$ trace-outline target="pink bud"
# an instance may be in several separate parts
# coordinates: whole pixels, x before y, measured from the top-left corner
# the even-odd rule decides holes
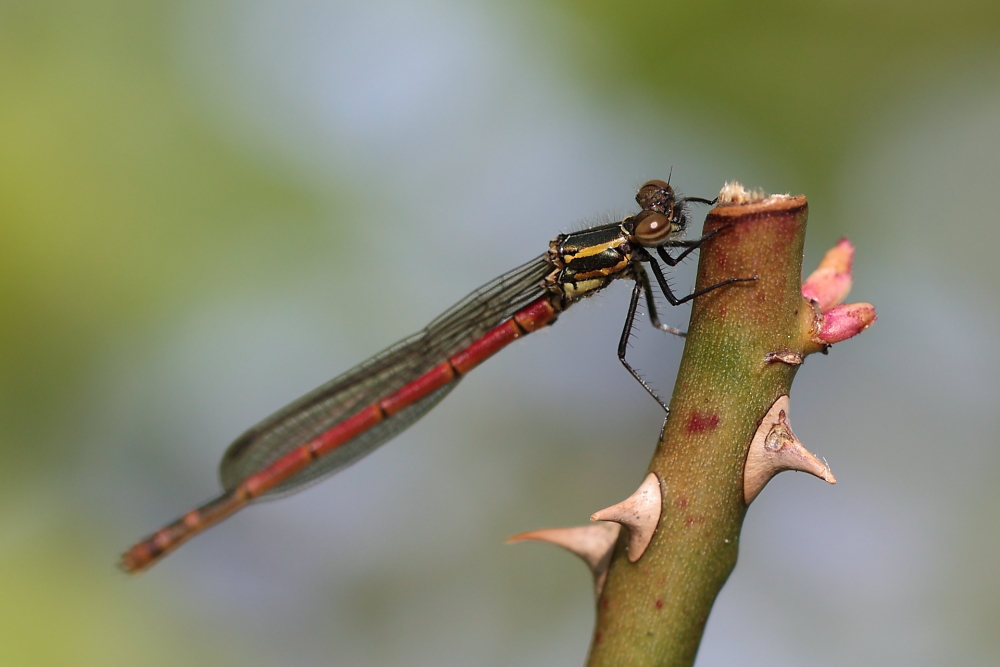
[[[803,296],[816,302],[822,311],[842,302],[849,292],[852,284],[852,266],[854,251],[854,247],[847,238],[842,238],[832,249],[827,252],[816,270],[810,275],[802,286],[802,292]]]
[[[822,321],[819,332],[815,337],[816,342],[827,344],[833,344],[851,338],[870,326],[877,318],[875,308],[871,303],[856,303],[854,304],[839,305],[822,312]]]

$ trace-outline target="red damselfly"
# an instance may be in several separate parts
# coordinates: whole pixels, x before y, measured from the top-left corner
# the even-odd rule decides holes
[[[219,467],[224,493],[138,543],[122,556],[121,567],[128,572],[144,570],[187,540],[254,501],[295,491],[356,461],[409,426],[445,396],[467,372],[515,340],[555,321],[557,315],[579,300],[596,293],[618,278],[634,280],[631,300],[618,348],[620,362],[667,411],[667,407],[626,360],[626,351],[640,297],[644,293],[651,322],[657,328],[677,335],[681,332],[660,322],[645,264],[649,266],[668,303],[678,305],[720,286],[749,278],[734,278],[679,298],[673,294],[656,257],[673,267],[719,230],[695,240],[678,240],[687,225],[687,202],[714,203],[704,199],[678,197],[668,183],[654,179],[644,184],[635,196],[641,211],[620,221],[557,236],[545,254],[480,287],[421,330],[297,400],[248,430],[229,446]],[[676,258],[670,255],[667,248],[684,248]]]

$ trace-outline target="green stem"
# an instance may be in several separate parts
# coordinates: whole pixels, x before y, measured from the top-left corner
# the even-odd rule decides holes
[[[804,196],[715,208],[705,220],[705,232],[728,225],[702,247],[695,290],[735,277],[757,276],[757,281],[736,283],[711,291],[695,300],[687,339],[670,406],[672,411],[648,470],[659,477],[663,511],[650,545],[635,564],[626,557],[626,535],[619,540],[605,586],[598,601],[597,619],[588,665],[681,666],[693,664],[712,604],[736,563],[740,531],[747,507],[743,493],[743,468],[752,435],[775,400],[788,392],[798,366],[769,359],[768,353],[790,352],[804,356],[820,348],[808,339],[814,315],[808,301],[801,296],[801,269],[807,209]]]

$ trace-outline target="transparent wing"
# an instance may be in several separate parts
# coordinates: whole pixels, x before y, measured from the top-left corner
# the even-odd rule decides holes
[[[478,288],[429,324],[425,329],[397,343],[285,407],[248,430],[229,446],[220,464],[220,476],[224,490],[231,491],[243,480],[362,409],[391,394],[466,347],[513,314],[545,293],[541,280],[552,268],[543,255]],[[348,465],[393,437],[415,421],[440,400],[457,384],[457,379],[381,422],[331,453],[320,458],[287,481],[263,494],[268,496],[285,494]]]

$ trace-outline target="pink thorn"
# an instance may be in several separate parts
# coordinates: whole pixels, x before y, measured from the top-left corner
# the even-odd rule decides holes
[[[661,513],[662,495],[659,479],[656,474],[651,472],[637,490],[630,497],[619,503],[594,513],[591,517],[591,521],[613,521],[629,529],[628,556],[630,562],[637,562],[648,547],[659,522]]]
[[[816,341],[825,344],[833,344],[851,338],[870,326],[877,318],[875,307],[869,303],[856,303],[836,306],[822,313],[822,322],[818,333],[815,337]]]
[[[802,285],[802,292],[803,296],[816,302],[822,311],[842,302],[850,291],[852,284],[852,267],[854,251],[854,245],[845,237],[840,240],[832,249],[827,252],[817,268]]]
[[[508,538],[505,542],[510,543],[528,540],[545,541],[563,547],[583,559],[591,570],[594,578],[595,596],[599,597],[602,592],[621,525],[613,522],[598,522],[587,526],[547,529],[526,532]]]
[[[809,473],[826,481],[831,484],[835,484],[836,480],[826,463],[805,449],[795,436],[788,423],[789,401],[788,395],[783,395],[776,400],[761,422],[751,442],[744,468],[744,501],[748,504],[754,500],[771,478],[785,470],[795,470]]]
[[[602,561],[607,561],[620,532],[621,525],[613,522],[599,522],[584,526],[543,529],[525,532],[506,539],[506,543],[512,543],[530,540],[545,541],[564,548],[583,559],[596,575]]]

